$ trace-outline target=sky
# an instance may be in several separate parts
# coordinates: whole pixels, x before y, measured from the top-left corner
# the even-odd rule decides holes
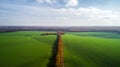
[[[120,0],[0,0],[0,26],[120,26]]]

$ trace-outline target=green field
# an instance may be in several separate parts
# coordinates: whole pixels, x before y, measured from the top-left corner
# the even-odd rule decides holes
[[[65,67],[120,67],[120,39],[118,39],[118,37],[120,37],[120,35],[118,34],[113,33],[97,32],[83,32],[79,33],[79,32],[74,33],[68,32],[70,33],[63,36],[64,46],[64,55],[65,63]],[[101,37],[101,36],[105,35],[108,37],[111,37],[109,38]],[[97,36],[92,36],[95,35]],[[117,38],[116,37],[117,36],[118,36]]]
[[[71,32],[73,33],[69,32],[67,33],[80,36],[91,36],[96,37],[109,38],[116,39],[120,39],[120,34],[119,34],[116,32]]]
[[[105,32],[67,32],[66,34],[62,36],[64,48],[64,59],[65,67],[120,67],[120,34]],[[43,31],[20,31],[18,32],[14,32],[0,33],[0,67],[47,67],[47,65],[51,56],[52,48],[56,38],[56,35],[42,36],[40,34],[45,32]]]
[[[0,67],[46,67],[49,61],[49,59],[51,55],[52,46],[56,38],[56,36],[41,36],[39,35],[43,32],[31,31],[32,32],[26,31],[23,31],[19,32],[14,32],[4,33],[0,33]]]

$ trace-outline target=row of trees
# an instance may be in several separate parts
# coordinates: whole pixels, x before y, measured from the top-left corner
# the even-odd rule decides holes
[[[56,60],[56,65],[55,63],[56,67],[64,67],[64,61],[63,54],[63,50],[62,37],[60,33],[57,34],[58,38],[58,44],[57,49],[58,47],[57,51]]]
[[[56,33],[44,33],[40,34],[44,36],[45,35],[56,35]]]

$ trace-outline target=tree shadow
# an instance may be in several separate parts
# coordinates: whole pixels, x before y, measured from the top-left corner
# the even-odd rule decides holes
[[[47,65],[47,67],[55,67],[56,59],[57,52],[58,50],[57,51],[58,47],[58,39],[60,38],[57,37],[52,47],[52,55],[49,59],[49,61]]]

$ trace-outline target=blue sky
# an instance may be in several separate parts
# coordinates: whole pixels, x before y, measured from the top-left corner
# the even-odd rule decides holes
[[[11,26],[120,26],[120,0],[0,0],[0,26],[6,26],[4,25]]]

